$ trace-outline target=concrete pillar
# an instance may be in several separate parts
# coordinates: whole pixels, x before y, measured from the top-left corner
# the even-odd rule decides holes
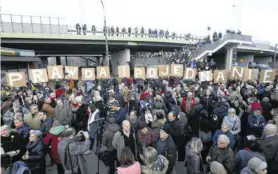
[[[41,58],[41,65],[42,63],[41,67],[43,68],[46,68],[48,64],[48,57],[44,57],[46,56],[42,57]]]
[[[130,49],[123,49],[125,50],[118,51],[111,54],[111,60],[112,70],[112,74],[116,77],[118,74],[118,66],[121,65],[128,65],[128,62],[130,62]]]
[[[233,53],[235,46],[230,46],[228,45],[224,48],[226,48],[226,53],[225,64],[225,68],[226,70],[230,70],[232,66],[233,58],[234,57]]]

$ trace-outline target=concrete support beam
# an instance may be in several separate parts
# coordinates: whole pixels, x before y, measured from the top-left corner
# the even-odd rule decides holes
[[[233,53],[235,47],[236,49],[236,46],[232,45],[227,45],[226,47],[225,45],[226,51],[225,65],[225,69],[227,70],[231,70],[232,65],[233,61],[234,54]]]
[[[112,70],[112,74],[116,77],[118,74],[118,68],[116,68],[120,65],[127,65],[130,60],[130,49],[123,49],[125,50],[118,51],[111,54],[111,60]]]
[[[61,57],[60,56],[56,56],[56,65],[61,65]]]

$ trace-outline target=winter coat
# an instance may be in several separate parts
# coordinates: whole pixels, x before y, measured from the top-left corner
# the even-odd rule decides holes
[[[114,123],[115,124],[110,124],[105,131],[103,135],[102,144],[102,145],[106,146],[108,151],[113,151],[114,149],[114,148],[112,144],[113,138],[116,132],[120,130],[120,128],[118,124]]]
[[[120,107],[120,109],[114,113],[114,118],[116,118],[116,120],[117,124],[121,125],[122,124],[122,120],[123,122],[126,117],[126,112],[125,108]]]
[[[191,112],[191,116],[189,117],[188,124],[190,125],[194,136],[197,137],[199,136],[200,122],[199,123],[200,119],[200,114],[203,109],[203,105],[201,104],[195,104]]]
[[[28,115],[24,116],[24,122],[28,125],[29,125],[31,129],[38,130],[40,129],[40,119],[38,114],[37,113],[33,115],[30,113]]]
[[[42,141],[42,137],[40,137],[34,142],[29,142],[27,145],[27,151],[29,154],[28,162],[31,162],[40,163],[40,162],[44,157],[44,147]]]
[[[1,146],[6,153],[12,151],[20,150],[20,154],[16,155],[18,156],[13,157],[13,160],[17,161],[18,159],[19,161],[24,152],[25,146],[26,144],[23,143],[23,139],[22,138],[19,134],[15,132],[11,132],[9,137],[2,137],[1,135]]]
[[[102,100],[98,101],[96,101],[95,104],[96,108],[99,109],[100,113],[100,117],[103,118],[105,118],[106,113],[105,108],[105,107]]]
[[[89,150],[90,144],[90,140],[86,140],[85,142],[81,143],[74,142],[73,140],[67,139],[61,139],[58,144],[58,152],[61,162],[62,165],[65,171],[65,174],[72,174],[72,170],[70,160],[69,158],[71,158],[73,169],[74,173],[78,171],[78,167],[80,169],[82,174],[87,174],[89,173],[87,167],[87,162],[83,154],[88,150]],[[66,146],[69,142],[68,148],[69,152],[67,151],[66,153]],[[65,161],[65,155],[67,155],[67,161]]]
[[[159,135],[160,131],[164,124],[159,120],[157,119],[155,120],[151,123],[151,127],[155,134],[159,137]]]
[[[125,146],[124,134],[122,130],[119,130],[119,131],[115,133],[112,141],[112,145],[117,151],[117,157],[119,161],[120,161],[122,153],[122,150]],[[133,136],[135,143],[134,141],[135,149],[134,147],[135,152],[134,156],[136,159],[137,151],[138,153],[137,147],[137,143],[135,133],[134,134],[132,130],[130,133],[130,136]]]
[[[148,130],[146,134],[143,134],[140,129],[137,133],[138,143],[140,147],[140,152],[142,152],[143,148],[152,146],[153,147],[156,143],[158,139],[158,138],[152,130],[151,128],[147,127]]]
[[[81,127],[79,128],[84,128],[87,122],[88,117],[87,113],[87,109],[85,105],[86,104],[81,104],[83,105],[79,106],[76,112],[76,122],[80,123],[77,125]]]
[[[185,138],[182,135],[181,129],[182,131],[183,129],[181,127],[181,121],[177,118],[173,121],[169,121],[165,122],[168,123],[171,127],[172,131],[171,136],[173,139],[177,147],[178,146],[184,146],[185,144],[185,140],[184,142]]]
[[[166,173],[168,169],[169,162],[166,157],[165,157],[161,155],[159,155],[157,160],[153,164],[149,166],[143,165],[141,166],[142,172],[142,174],[166,174]]]
[[[201,160],[199,154],[193,151],[190,146],[192,144],[188,143],[186,146],[186,153],[187,169],[187,174],[201,174],[201,169],[200,171],[201,164]]]
[[[223,120],[223,122],[227,123],[229,127],[230,132],[234,135],[238,135],[241,131],[241,122],[239,117],[237,116],[233,117],[233,118],[230,116],[225,116]]]
[[[124,107],[124,102],[123,95],[119,92],[115,92],[114,97],[115,95],[115,99],[119,102],[120,107]]]
[[[232,173],[234,169],[235,163],[234,158],[234,154],[231,148],[220,149],[216,146],[218,145],[213,145],[210,150],[208,154],[209,157],[211,157],[211,161],[216,161],[222,164],[224,164],[223,165],[227,171],[227,173]]]
[[[117,172],[115,173],[120,174],[132,174],[130,173],[135,174],[141,174],[141,168],[140,163],[136,161],[137,162],[133,162],[135,163],[129,166],[122,166],[117,168]]]
[[[158,102],[154,103],[154,109],[152,110],[152,114],[154,117],[157,113],[161,113],[165,118],[166,116],[166,110],[167,110],[165,105],[163,105],[165,104],[161,102]]]
[[[7,125],[11,126],[13,123],[15,112],[13,108],[12,108],[8,110],[4,113],[3,117],[3,121],[5,125]],[[22,113],[23,111],[24,118],[29,115],[31,114],[29,110],[23,107],[21,107]]]
[[[57,106],[56,106],[54,114],[54,120],[59,120],[61,124],[65,126],[66,125],[70,125],[72,120],[73,115],[71,109],[71,108],[66,102],[63,107],[61,109]]]
[[[265,139],[259,140],[255,140],[260,144],[262,151],[262,153],[265,157],[268,165],[268,169],[278,170],[278,136],[276,133],[276,135],[268,137],[266,137]]]
[[[248,118],[248,129],[249,127],[248,131],[247,129],[248,135],[254,135],[256,137],[261,137],[262,135],[262,133],[263,129],[266,124],[266,122],[263,116],[259,116],[249,115]]]
[[[45,137],[48,131],[51,129],[53,121],[52,121],[51,117],[48,116],[44,121],[42,119],[41,122],[40,129],[42,133],[42,136]]]
[[[263,112],[264,111],[262,114],[264,117],[266,121],[266,122],[271,119],[272,119],[271,111],[272,107],[272,105],[268,102],[262,102],[261,104],[263,108]]]
[[[53,120],[54,115],[54,111],[55,111],[53,107],[52,109],[52,106],[50,104],[46,103],[44,103],[42,107],[42,110],[46,112],[48,116],[50,116]]]
[[[233,134],[229,131],[225,133],[220,129],[218,130],[214,133],[212,140],[213,138],[213,142],[216,146],[218,139],[218,137],[222,134],[223,134],[227,135],[230,141],[229,147],[233,148],[235,144],[235,140]]]
[[[165,141],[167,142],[163,142],[160,138],[159,141],[157,143],[156,148],[159,155],[163,155],[164,156],[168,159],[169,163],[168,168],[166,174],[170,174],[173,170],[175,165],[176,159],[177,148],[171,136],[169,136]]]
[[[21,135],[24,140],[27,140],[28,139],[30,130],[31,130],[29,126],[25,123],[22,123],[24,124],[20,127],[16,129],[16,132],[20,135]]]
[[[236,155],[235,158],[235,163],[237,167],[237,169],[241,170],[248,165],[248,162],[251,158],[256,157],[260,159],[265,162],[266,162],[266,159],[265,158],[261,153],[248,150],[239,150]]]

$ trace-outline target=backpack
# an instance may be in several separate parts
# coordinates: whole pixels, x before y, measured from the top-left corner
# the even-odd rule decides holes
[[[27,173],[31,174],[31,172],[27,165],[23,162],[22,161],[18,161],[16,162],[12,165],[12,167],[11,174],[27,174]]]

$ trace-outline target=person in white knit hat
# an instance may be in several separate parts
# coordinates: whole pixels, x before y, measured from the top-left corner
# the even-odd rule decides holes
[[[267,163],[262,161],[262,160],[256,157],[251,158],[248,162],[248,166],[241,170],[241,174],[266,174],[267,172]]]

